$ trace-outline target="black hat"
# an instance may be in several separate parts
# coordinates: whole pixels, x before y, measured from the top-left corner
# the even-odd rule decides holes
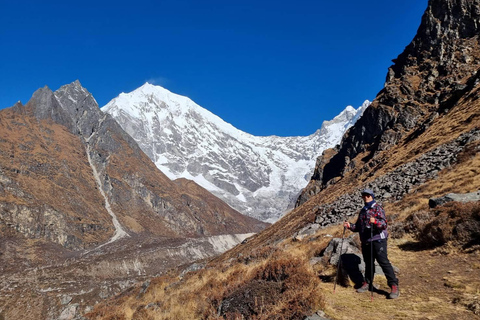
[[[366,189],[362,190],[361,194],[364,195],[364,194],[371,195],[373,198],[374,196],[374,192],[370,189]]]

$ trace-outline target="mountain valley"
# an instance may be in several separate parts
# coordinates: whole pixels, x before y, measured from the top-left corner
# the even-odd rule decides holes
[[[480,65],[480,5],[477,1],[457,0],[430,0],[414,39],[394,61],[387,73],[385,86],[359,119],[347,132],[338,146],[324,151],[318,159],[311,180],[300,196],[294,209],[271,226],[218,257],[209,260],[205,268],[191,272],[181,277],[176,273],[153,279],[143,296],[138,296],[139,286],[132,289],[132,293],[118,296],[98,305],[87,317],[91,319],[121,318],[126,319],[339,319],[479,319],[480,267],[478,263],[480,244],[480,220],[478,198],[468,203],[450,202],[431,209],[428,200],[451,194],[478,194],[480,189],[480,90],[478,72]],[[353,280],[346,278],[332,294],[337,267],[327,256],[328,246],[342,237],[341,223],[345,218],[352,222],[362,203],[359,191],[367,187],[373,189],[377,200],[384,205],[389,223],[390,236],[388,249],[391,261],[397,268],[401,295],[398,299],[386,301],[388,287],[383,276],[375,277],[376,289],[372,295],[355,293]],[[348,242],[358,242],[353,234],[347,233]]]
[[[430,0],[414,39],[386,71],[385,86],[374,99],[356,110],[350,107],[309,137],[255,137],[241,132],[188,99],[148,83],[133,92],[119,95],[101,110],[92,95],[77,80],[53,92],[47,86],[36,91],[26,106],[21,103],[0,111],[0,319],[21,320],[150,319],[296,319],[300,320],[373,319],[480,319],[480,1],[465,0]],[[360,271],[359,236],[342,228],[343,220],[354,221],[363,204],[359,191],[369,187],[386,212],[389,225],[388,254],[399,279],[400,298],[387,300],[389,288],[382,274],[375,277],[373,293],[356,293],[357,282],[350,272],[352,265]]]
[[[37,90],[26,105],[19,104],[0,111],[0,190],[1,270],[0,309],[3,316],[10,319],[62,319],[61,314],[84,313],[98,299],[105,298],[148,276],[165,272],[172,267],[218,254],[265,228],[267,224],[239,213],[192,181],[172,181],[156,168],[150,160],[110,116],[101,111],[92,95],[77,81],[52,92],[47,86]],[[27,305],[30,311],[27,316],[20,313]]]

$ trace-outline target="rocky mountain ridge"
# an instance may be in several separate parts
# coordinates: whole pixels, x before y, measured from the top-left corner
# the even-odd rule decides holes
[[[262,137],[254,136],[237,129],[186,97],[175,94],[161,87],[147,83],[133,92],[122,94],[108,103],[102,110],[114,117],[126,132],[130,134],[161,171],[172,179],[183,177],[194,180],[241,212],[262,220],[272,222],[278,220],[287,210],[291,209],[301,189],[306,185],[312,174],[314,157],[326,149],[338,144],[343,134],[362,114],[369,104],[369,100],[356,110],[349,106],[331,121],[325,121],[319,130],[310,136],[300,137],[280,137],[276,136]]]
[[[364,115],[346,134],[340,146],[317,160],[318,165],[308,187],[304,191],[303,200],[335,183],[349,172],[368,162],[370,167],[380,166],[382,151],[387,150],[404,139],[408,142],[425,133],[431,124],[447,114],[454,106],[475,89],[479,82],[478,71],[480,60],[478,49],[478,39],[480,16],[477,1],[441,1],[433,0],[422,18],[422,22],[414,39],[397,58],[393,60],[394,64],[389,68],[384,89],[381,90]],[[359,155],[363,155],[362,161],[354,161]],[[435,147],[436,143],[428,146],[428,148]]]
[[[76,81],[53,92],[47,87],[37,90],[26,105],[19,104],[0,111],[0,235],[1,289],[0,314],[9,319],[58,319],[61,313],[75,305],[78,310],[90,307],[96,300],[104,298],[150,275],[159,274],[175,266],[217,254],[266,227],[266,224],[241,214],[191,181],[172,181],[156,168],[135,142],[111,117],[100,110],[94,97]],[[25,315],[19,311],[26,303],[31,306],[31,314]],[[65,305],[60,302],[67,296],[71,298]],[[33,278],[35,286],[30,285]]]

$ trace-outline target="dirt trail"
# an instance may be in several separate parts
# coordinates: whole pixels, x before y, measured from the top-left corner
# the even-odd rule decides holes
[[[395,300],[386,300],[386,294],[390,291],[388,287],[384,276],[377,276],[374,283],[380,286],[373,296],[372,302],[369,293],[356,293],[353,287],[338,287],[333,294],[333,283],[322,283],[326,298],[326,315],[332,319],[354,319],[358,320],[367,319],[480,319],[480,252],[463,253],[447,248],[442,248],[430,250],[418,250],[413,241],[403,240],[389,240],[389,257],[392,263],[400,269],[398,276],[400,284],[401,296]]]

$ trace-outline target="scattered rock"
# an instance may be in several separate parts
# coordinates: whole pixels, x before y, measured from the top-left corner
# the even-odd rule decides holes
[[[67,295],[63,296],[62,296],[61,300],[61,304],[63,305],[67,305],[68,304],[72,301],[72,297]]]
[[[320,310],[310,316],[305,317],[304,320],[329,320],[326,316],[324,312]]]
[[[182,278],[188,273],[191,272],[197,271],[202,269],[206,266],[205,265],[204,263],[193,263],[184,270],[181,273],[179,277]]]
[[[67,308],[63,310],[58,319],[59,320],[73,320],[75,317],[77,312],[78,304],[74,304],[67,307]]]
[[[478,192],[474,192],[463,194],[450,193],[442,197],[429,199],[429,207],[432,208],[439,206],[452,201],[462,202],[463,203],[475,201],[480,201],[480,191],[476,191]]]
[[[313,223],[315,224],[310,224],[305,227],[299,231],[293,236],[293,240],[296,241],[302,241],[303,239],[316,233],[320,226],[318,223]]]
[[[148,289],[150,285],[151,282],[150,278],[149,280],[145,281],[142,285],[139,293],[137,297],[137,298],[141,298],[145,293]]]

